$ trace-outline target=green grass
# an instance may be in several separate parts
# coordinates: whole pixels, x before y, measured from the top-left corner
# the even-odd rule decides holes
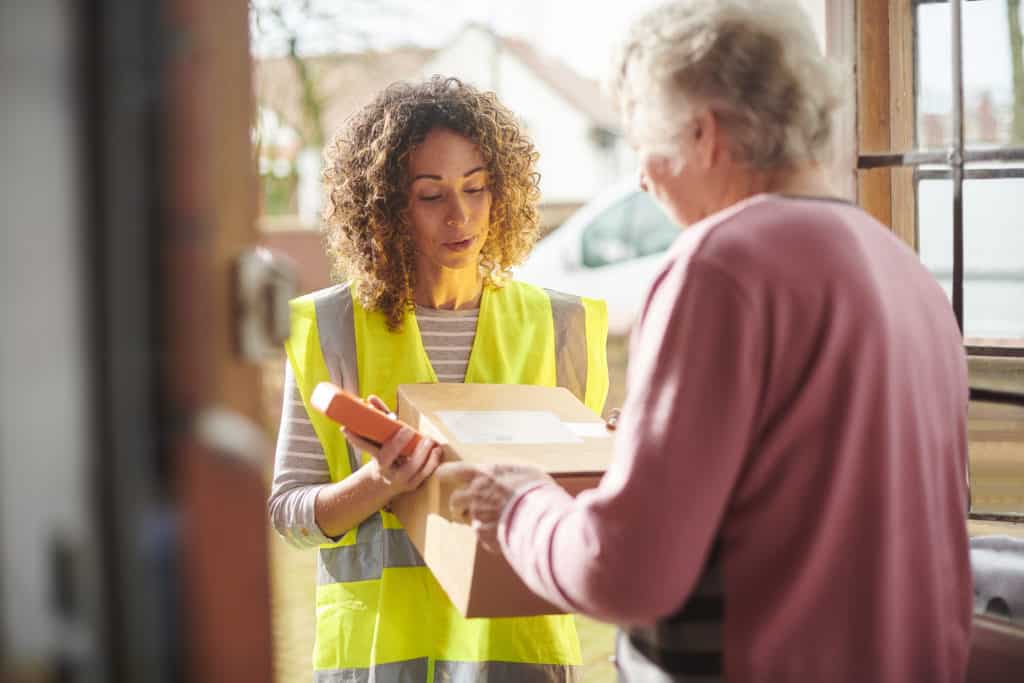
[[[614,645],[615,627],[577,615],[576,620],[578,633],[581,645],[583,664],[581,670],[580,683],[599,683],[616,681],[615,668],[610,659],[614,652]]]

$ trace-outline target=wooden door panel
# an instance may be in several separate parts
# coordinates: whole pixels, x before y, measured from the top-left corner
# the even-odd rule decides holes
[[[233,444],[244,452],[232,452],[231,438],[247,436],[227,433],[221,440],[206,438],[197,425],[209,423],[211,415],[259,423],[261,412],[259,366],[239,358],[233,327],[236,310],[233,280],[236,260],[242,250],[259,242],[255,222],[256,180],[249,141],[252,116],[247,3],[243,0],[175,0],[169,4],[172,35],[169,73],[168,162],[173,218],[166,237],[167,300],[165,310],[170,356],[164,379],[184,428],[173,454],[181,517],[182,637],[187,681],[270,681],[272,677],[264,469],[266,454],[258,438]]]

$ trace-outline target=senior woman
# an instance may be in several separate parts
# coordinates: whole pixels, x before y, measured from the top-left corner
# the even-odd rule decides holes
[[[970,625],[971,589],[966,531],[966,370],[961,338],[945,295],[912,251],[861,209],[834,196],[823,169],[837,89],[804,13],[788,3],[727,0],[682,0],[661,5],[632,26],[613,79],[629,134],[641,158],[640,183],[685,227],[652,285],[630,347],[629,390],[616,433],[616,458],[598,488],[572,498],[540,473],[523,467],[480,468],[446,463],[438,472],[464,483],[449,503],[474,523],[483,539],[501,550],[532,589],[556,604],[622,625],[616,657],[624,680],[837,681],[963,681]]]
[[[509,279],[509,269],[526,256],[538,235],[536,152],[511,113],[492,96],[454,79],[434,78],[426,82],[389,86],[355,116],[327,149],[325,220],[330,254],[351,281],[293,301],[283,412],[269,509],[276,531],[300,547],[318,547],[314,676],[315,681],[462,681],[555,682],[571,680],[581,655],[572,616],[468,620],[460,617],[387,507],[392,498],[417,487],[437,467],[442,451],[428,438],[410,456],[395,457],[413,435],[406,427],[379,449],[351,435],[348,445],[338,427],[308,407],[310,395],[320,381],[329,380],[371,400],[382,410],[395,405],[397,384],[427,382],[477,382],[566,386],[597,413],[601,411],[608,385],[605,355],[606,315],[603,303],[540,289]]]

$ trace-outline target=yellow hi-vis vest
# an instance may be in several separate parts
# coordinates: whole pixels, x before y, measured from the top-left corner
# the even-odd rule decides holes
[[[572,615],[490,619],[463,619],[436,581],[394,515],[382,509],[334,543],[319,548],[313,681],[433,682],[438,681],[564,681],[582,660]],[[343,479],[365,462],[344,440],[337,425],[310,408],[308,400],[317,383],[329,380],[361,396],[376,394],[394,408],[398,384],[438,381],[425,352],[414,313],[407,313],[401,331],[389,331],[384,314],[365,310],[353,297],[348,284],[319,291],[292,301],[292,333],[285,347],[306,411],[326,454],[332,482]],[[607,315],[604,303],[512,282],[500,288],[484,288],[465,382],[565,386],[596,412],[601,412],[608,388],[606,351]]]

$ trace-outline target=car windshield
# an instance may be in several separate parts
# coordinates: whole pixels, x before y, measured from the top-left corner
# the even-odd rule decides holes
[[[679,234],[679,228],[646,192],[637,191],[630,194],[598,215],[585,229],[582,236],[582,259],[584,267],[595,268],[663,252]]]

